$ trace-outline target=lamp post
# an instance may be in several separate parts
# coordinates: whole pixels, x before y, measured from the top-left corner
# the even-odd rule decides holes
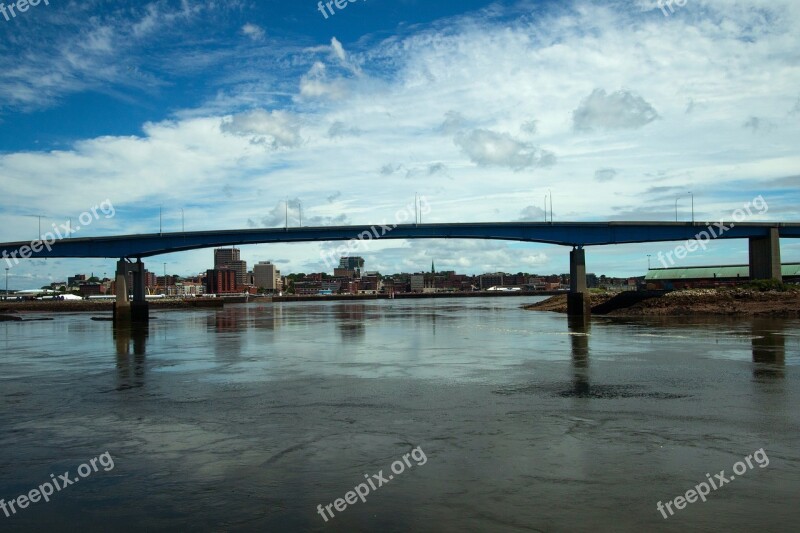
[[[693,194],[690,190],[688,193],[691,197],[691,218],[693,225],[694,223],[694,199]]]
[[[550,190],[551,189],[548,189],[550,213],[550,221],[552,224],[553,220],[553,213],[552,198],[552,194]]]
[[[678,222],[678,213],[677,206],[679,198],[676,198],[675,203],[675,221]]]
[[[648,266],[648,272],[650,269],[651,262],[650,264],[650,262],[651,254],[647,254]]]
[[[185,209],[181,208],[182,222],[182,233],[185,233],[185,221],[184,210]]]
[[[41,220],[44,215],[26,215],[29,217],[33,217],[38,218],[38,238],[41,238],[42,233],[41,230]]]
[[[544,201],[542,202],[544,205],[544,223],[547,224],[547,196],[545,193],[544,197]]]
[[[10,268],[11,267],[6,267],[5,270],[6,274],[5,285],[5,298],[3,299],[7,300],[8,298],[8,275]]]

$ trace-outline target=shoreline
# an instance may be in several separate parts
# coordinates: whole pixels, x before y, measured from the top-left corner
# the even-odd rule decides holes
[[[149,300],[150,311],[204,308],[222,308],[226,305],[248,303],[283,303],[333,301],[363,301],[390,300],[389,294],[364,295],[321,295],[299,296],[295,295],[279,296],[254,296],[247,300],[243,297],[221,298],[207,298],[163,300]],[[84,313],[97,312],[112,313],[114,300],[82,300],[46,301],[0,301],[0,321],[18,321],[13,318],[29,313]],[[404,293],[395,295],[395,299],[417,299],[495,297],[504,297],[537,296],[544,297],[564,293],[562,291],[523,292],[519,291],[509,292],[480,291],[467,293]]]
[[[607,294],[591,294],[592,315],[616,317],[680,316],[719,316],[800,318],[800,290],[776,291],[762,291],[742,288],[730,289],[694,289],[666,292],[651,292],[632,299],[631,294],[621,293],[617,295]],[[522,306],[524,310],[539,311],[547,311],[567,314],[567,295],[558,295],[541,302]]]

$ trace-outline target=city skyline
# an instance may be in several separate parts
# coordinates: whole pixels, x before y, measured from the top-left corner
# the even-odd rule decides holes
[[[409,9],[401,3],[359,2],[325,19],[312,4],[275,2],[259,6],[219,5],[208,2],[113,3],[91,0],[33,10],[0,25],[0,85],[7,97],[0,102],[0,192],[6,201],[0,216],[0,242],[37,238],[38,226],[77,225],[77,215],[107,198],[117,213],[80,229],[80,236],[267,227],[394,223],[419,194],[430,204],[424,222],[679,220],[719,221],[760,195],[771,209],[747,220],[800,221],[799,155],[800,77],[790,50],[799,47],[800,5],[792,1],[756,2],[758,9],[737,8],[735,2],[687,4],[666,18],[654,2],[598,3],[544,1],[428,3]],[[548,245],[489,241],[377,241],[358,252],[379,270],[402,271],[435,259],[440,267],[476,274],[488,270],[566,270],[569,250]],[[647,257],[673,248],[668,244],[591,248],[587,268],[623,276],[640,273]],[[272,256],[288,271],[322,271],[320,256],[330,242],[242,248],[242,261]],[[23,262],[9,274],[20,283],[36,286],[79,270],[111,271],[114,261],[49,260]],[[746,263],[747,244],[718,241],[682,260],[677,266]],[[158,256],[179,272],[195,271],[206,251]],[[800,244],[785,241],[781,251],[788,262],[800,259]],[[767,89],[752,80],[764,72],[782,73]],[[18,49],[26,49],[26,69],[17,69]],[[638,36],[636,55],[626,45],[631,32]]]

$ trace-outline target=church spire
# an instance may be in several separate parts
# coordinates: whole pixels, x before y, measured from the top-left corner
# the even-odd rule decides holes
[[[431,272],[433,274],[435,274],[435,267],[434,262],[432,259]]]

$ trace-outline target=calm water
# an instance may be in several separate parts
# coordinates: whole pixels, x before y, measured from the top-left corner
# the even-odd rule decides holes
[[[568,322],[564,316],[520,310],[535,297],[232,306],[222,311],[156,312],[148,331],[113,332],[111,323],[90,321],[90,315],[59,315],[52,322],[0,323],[0,497],[7,502],[68,471],[72,478],[80,465],[108,451],[115,467],[100,470],[7,518],[0,511],[0,531],[162,531],[192,528],[199,531],[644,531],[790,531],[798,529],[800,481],[800,321],[776,320],[617,321],[596,317],[587,325]],[[770,464],[758,466],[665,520],[656,508],[724,469],[729,477],[735,463],[763,447]],[[388,482],[325,523],[316,506],[331,504],[373,474],[391,475],[390,465],[418,447],[425,455]]]

